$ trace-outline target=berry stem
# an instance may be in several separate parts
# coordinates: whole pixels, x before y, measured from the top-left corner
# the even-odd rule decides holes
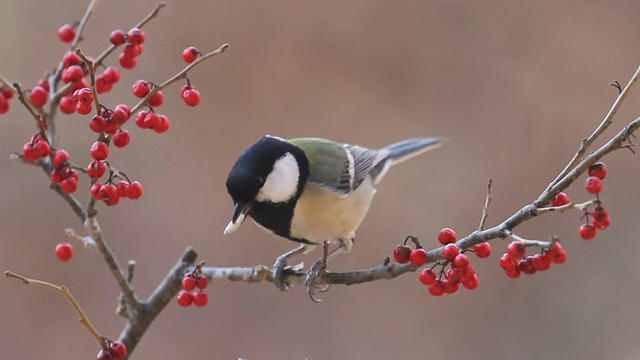
[[[68,300],[74,308],[80,317],[79,321],[90,333],[98,342],[101,347],[103,347],[105,340],[91,323],[90,321],[82,309],[69,290],[64,286],[57,286],[47,282],[39,280],[27,278],[9,271],[5,271],[3,276],[21,280],[24,284],[31,285],[37,285],[45,287],[63,294]]]
[[[134,114],[145,106],[147,106],[148,101],[152,97],[158,92],[172,84],[184,78],[188,71],[197,65],[201,62],[209,58],[222,53],[230,46],[225,43],[215,50],[203,55],[188,65],[178,73],[169,79],[160,84],[161,85],[154,86],[152,90],[141,100],[133,107],[131,109],[131,113]]]

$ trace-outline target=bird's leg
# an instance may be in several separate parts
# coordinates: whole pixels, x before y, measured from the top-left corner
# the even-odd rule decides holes
[[[288,260],[289,258],[304,252],[307,250],[308,245],[302,243],[300,246],[278,257],[276,260],[272,270],[272,275],[274,282],[275,286],[282,291],[288,289],[289,287],[283,277],[283,273],[284,269],[288,266]]]
[[[322,302],[318,299],[315,296],[317,292],[326,292],[330,288],[330,284],[324,284],[322,287],[315,283],[319,280],[318,279],[326,269],[328,260],[343,252],[349,252],[353,244],[353,240],[351,240],[347,243],[341,242],[337,248],[330,252],[328,252],[329,242],[325,241],[323,244],[323,254],[322,258],[315,262],[313,266],[308,270],[305,281],[307,292],[311,299],[315,302]]]

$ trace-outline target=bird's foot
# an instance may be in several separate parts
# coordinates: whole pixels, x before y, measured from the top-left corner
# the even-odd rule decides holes
[[[322,293],[328,291],[330,287],[330,284],[321,284],[321,279],[326,270],[327,266],[328,242],[324,242],[324,248],[323,257],[319,260],[315,262],[313,266],[308,270],[305,281],[305,285],[307,292],[311,299],[315,302],[321,302],[321,300],[316,297],[317,293]]]
[[[290,289],[290,285],[288,283],[286,279],[288,274],[296,272],[300,270],[304,267],[304,262],[294,266],[289,266],[286,258],[283,258],[282,256],[277,258],[275,263],[272,269],[272,275],[275,285],[279,290],[284,291]]]

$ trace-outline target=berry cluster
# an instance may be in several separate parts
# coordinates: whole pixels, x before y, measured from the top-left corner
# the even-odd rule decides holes
[[[182,286],[183,290],[180,291],[177,297],[177,301],[180,306],[186,307],[194,304],[200,307],[207,305],[208,301],[208,294],[203,291],[208,285],[208,279],[200,273],[202,264],[197,266],[195,270],[192,272],[185,274],[182,281]],[[197,287],[200,290],[194,291]]]
[[[127,354],[127,350],[125,345],[121,342],[117,341],[116,342],[108,341],[108,346],[107,346],[99,352],[97,356],[97,360],[121,360],[125,358]]]
[[[95,199],[103,201],[106,205],[111,206],[118,204],[121,198],[128,198],[134,200],[140,198],[143,192],[143,186],[137,181],[131,182],[127,179],[123,181],[120,176],[126,177],[124,174],[120,173],[120,175],[113,173],[110,177],[107,182],[103,184],[99,182],[94,183],[91,187],[91,194]],[[116,179],[118,179],[117,184],[114,184]]]
[[[47,140],[39,133],[32,136],[31,140],[24,145],[22,151],[23,156],[26,161],[33,162],[41,158],[49,156],[51,152],[51,148]]]
[[[69,160],[70,157],[66,150],[56,150],[51,157],[53,168],[50,175],[52,182],[59,184],[64,192],[68,193],[72,193],[76,191],[78,186],[79,175],[77,171],[71,167]]]
[[[596,237],[597,231],[606,229],[610,224],[610,219],[608,211],[601,204],[599,194],[603,188],[602,180],[606,177],[607,171],[606,165],[601,162],[597,162],[589,167],[588,172],[589,177],[587,179],[585,183],[585,188],[589,193],[597,195],[596,206],[592,212],[585,209],[585,213],[583,217],[586,219],[586,223],[580,226],[579,231],[580,237],[585,240],[590,240]]]
[[[534,274],[539,271],[546,271],[551,267],[552,263],[561,264],[565,262],[567,258],[567,254],[558,241],[552,241],[553,245],[548,249],[543,249],[542,252],[531,256],[526,256],[526,245],[520,241],[512,241],[507,248],[507,252],[503,254],[499,263],[509,278],[518,278],[523,273],[530,275]]]
[[[479,284],[479,279],[475,272],[474,268],[470,263],[470,258],[463,252],[473,252],[480,258],[487,258],[491,253],[491,247],[489,243],[484,242],[476,245],[472,249],[461,249],[455,243],[457,236],[454,230],[448,228],[444,228],[439,232],[438,239],[444,246],[442,253],[445,260],[444,262],[438,261],[433,267],[423,269],[419,274],[419,281],[428,287],[429,293],[435,296],[440,296],[446,293],[451,294],[457,292],[461,283],[463,287],[471,290],[476,288]],[[427,259],[427,254],[425,250],[421,248],[416,238],[412,237],[408,237],[403,244],[397,246],[394,251],[394,259],[399,263],[405,263],[410,262],[415,266],[421,266],[425,264]],[[412,240],[416,245],[416,249],[412,249],[406,244],[407,240]],[[435,266],[441,266],[438,272],[434,271]]]
[[[133,69],[137,64],[137,57],[143,53],[144,49],[144,43],[146,40],[146,35],[140,28],[133,28],[125,35],[122,30],[114,30],[110,36],[110,41],[114,46],[118,46],[124,44],[123,52],[119,56],[119,62],[123,69]]]
[[[64,262],[68,261],[72,258],[74,251],[72,244],[68,243],[60,243],[56,246],[55,251],[55,255],[59,260]]]

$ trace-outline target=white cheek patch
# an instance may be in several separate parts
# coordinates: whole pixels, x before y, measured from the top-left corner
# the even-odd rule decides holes
[[[296,194],[298,186],[299,172],[298,164],[294,156],[290,153],[286,153],[285,155],[276,161],[271,172],[267,177],[255,200],[262,202],[271,202],[276,203],[289,201]]]

